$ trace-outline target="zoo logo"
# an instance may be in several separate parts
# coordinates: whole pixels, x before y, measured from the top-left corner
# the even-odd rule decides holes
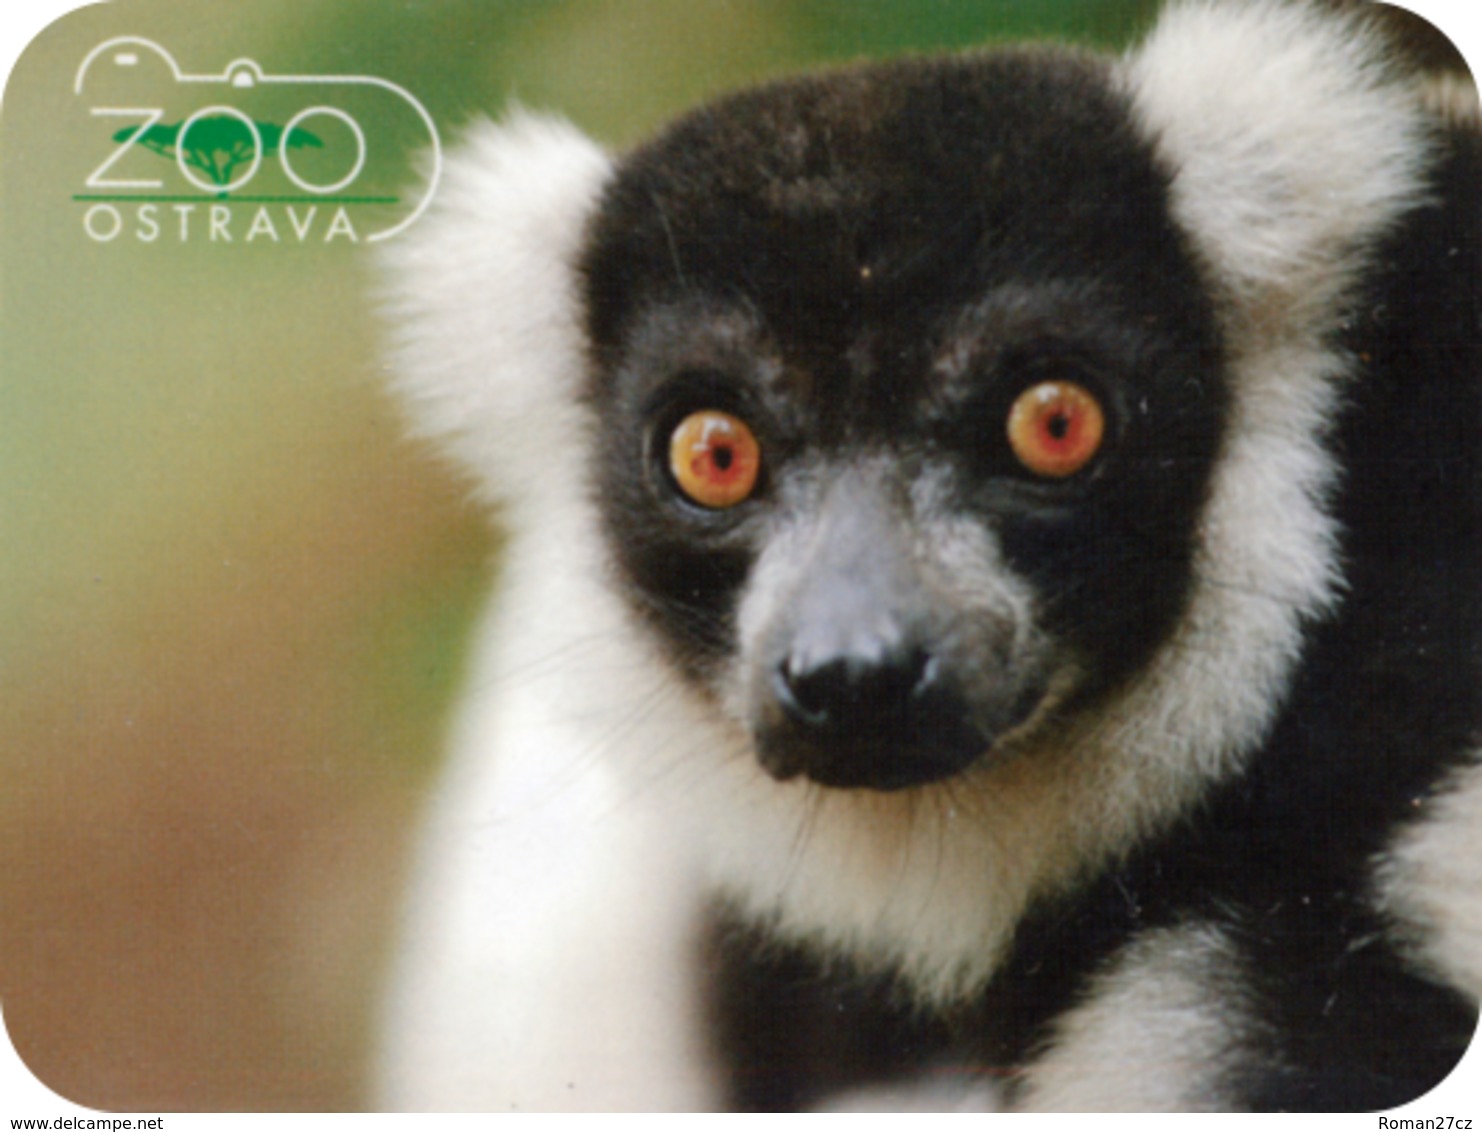
[[[369,242],[389,239],[416,222],[432,201],[442,175],[442,150],[436,125],[424,106],[401,86],[372,76],[269,75],[252,59],[237,59],[220,75],[186,75],[161,45],[140,37],[118,37],[93,48],[77,71],[74,94],[94,96],[84,104],[91,122],[111,119],[128,123],[98,136],[108,142],[73,200],[83,205],[82,228],[89,240],[102,244],[130,241],[146,244],[203,241],[216,245]],[[409,146],[431,153],[430,171],[420,197],[409,202],[385,188],[413,180],[402,156]],[[171,192],[161,159],[168,161],[179,179]],[[198,97],[211,85],[228,89]]]
[[[290,147],[324,147],[323,141],[302,128],[287,129],[247,118],[224,106],[214,112],[195,116],[189,121],[168,126],[150,124],[145,130],[126,128],[113,135],[113,140],[125,146],[139,145],[178,162],[182,175],[202,189],[225,197],[254,178],[264,155],[281,154],[286,174],[307,191],[329,192],[354,180],[355,171],[338,186],[314,186],[291,173],[286,154]],[[244,162],[250,162],[247,172],[234,181],[232,172]],[[206,181],[199,180],[193,170],[205,175]],[[357,160],[357,170],[363,163],[363,153]]]

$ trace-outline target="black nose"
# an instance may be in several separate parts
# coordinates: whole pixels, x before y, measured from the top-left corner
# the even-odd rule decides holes
[[[858,641],[855,650],[818,656],[795,650],[776,665],[771,676],[777,723],[762,736],[761,751],[764,767],[780,780],[803,775],[823,785],[891,790],[940,779],[956,773],[982,753],[987,744],[936,658],[929,649],[904,643],[888,645]]]
[[[793,724],[822,734],[842,736],[867,733],[876,722],[908,714],[912,701],[924,695],[932,682],[927,671],[932,662],[926,650],[901,648],[871,656],[856,654],[829,657],[820,662],[809,662],[795,654],[781,661],[774,674],[774,690],[779,704]]]

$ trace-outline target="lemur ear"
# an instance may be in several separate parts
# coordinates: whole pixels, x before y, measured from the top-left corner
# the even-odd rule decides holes
[[[410,411],[415,427],[472,474],[482,495],[503,505],[510,518],[527,509],[537,515],[557,494],[572,491],[577,461],[560,459],[581,428],[578,393],[587,359],[575,266],[589,217],[610,174],[612,163],[599,147],[564,121],[517,112],[501,124],[480,123],[452,154],[433,208],[403,237],[388,244],[381,261],[387,322],[396,329],[391,352],[394,386]]]
[[[1172,175],[1174,211],[1233,300],[1262,317],[1274,308],[1288,319],[1330,310],[1363,266],[1364,254],[1419,198],[1431,148],[1419,88],[1393,59],[1381,28],[1358,12],[1339,15],[1284,0],[1253,0],[1240,4],[1187,0],[1167,10],[1146,42],[1123,61],[1122,75],[1140,121]]]

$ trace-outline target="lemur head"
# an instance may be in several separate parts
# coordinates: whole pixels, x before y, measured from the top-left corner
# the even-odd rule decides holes
[[[761,766],[781,780],[800,775],[826,786],[895,789],[949,777],[1010,755],[1015,739],[1093,703],[1143,664],[1177,618],[1189,594],[1195,522],[1220,443],[1228,394],[1220,338],[1206,283],[1169,213],[1167,178],[1107,87],[1104,65],[1072,56],[1014,53],[874,69],[775,85],[707,107],[628,158],[605,195],[581,267],[595,365],[587,393],[601,422],[597,498],[628,594],[681,669],[753,733]]]
[[[859,66],[732,96],[689,115],[634,152],[613,159],[566,125],[527,117],[476,132],[450,168],[434,210],[390,257],[401,386],[422,421],[505,509],[514,572],[548,591],[526,628],[552,638],[542,656],[618,641],[591,679],[614,684],[611,751],[641,747],[683,765],[717,877],[747,906],[787,931],[891,964],[933,995],[980,984],[1029,901],[1069,885],[1187,812],[1262,740],[1299,664],[1305,628],[1335,608],[1340,563],[1329,498],[1340,473],[1327,443],[1351,365],[1334,346],[1373,246],[1422,195],[1428,121],[1365,20],[1277,0],[1174,5],[1145,44],[1121,59],[1037,49]],[[643,715],[644,742],[622,738]]]

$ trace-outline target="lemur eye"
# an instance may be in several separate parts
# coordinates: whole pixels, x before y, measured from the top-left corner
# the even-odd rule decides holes
[[[760,446],[751,429],[738,417],[716,410],[700,410],[684,418],[671,435],[669,449],[669,467],[675,483],[689,499],[703,507],[720,510],[733,507],[745,501],[754,491],[760,471]]]
[[[1018,396],[1009,412],[1006,429],[1013,452],[1024,468],[1042,477],[1061,479],[1071,476],[1088,464],[1100,448],[1105,432],[1105,415],[1099,402],[1087,389],[1073,382],[1054,380],[1033,385]]]

